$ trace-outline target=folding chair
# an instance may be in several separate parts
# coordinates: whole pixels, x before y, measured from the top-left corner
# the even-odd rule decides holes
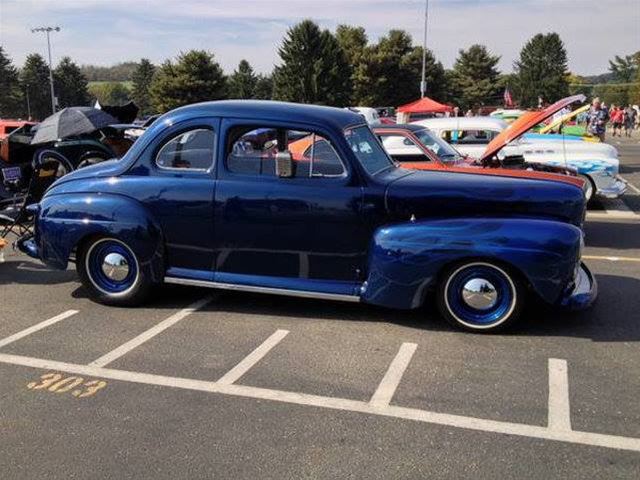
[[[52,150],[42,150],[35,153],[31,174],[26,173],[21,167],[10,167],[2,169],[3,182],[7,190],[13,193],[13,197],[0,202],[0,238],[5,238],[10,232],[19,237],[32,232],[34,218],[32,213],[27,210],[28,205],[39,202],[46,191],[56,180],[73,170],[71,163],[62,155]]]

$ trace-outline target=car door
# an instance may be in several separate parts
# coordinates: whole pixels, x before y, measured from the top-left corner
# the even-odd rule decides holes
[[[282,288],[291,288],[316,280],[355,282],[362,271],[368,246],[368,238],[363,228],[360,216],[362,193],[356,174],[332,143],[328,134],[302,125],[235,120],[223,120],[222,130],[226,150],[221,160],[215,198],[214,228],[215,232],[215,269],[217,281],[244,282],[250,277],[259,284],[283,278]],[[293,158],[296,174],[290,178],[282,178],[276,175],[275,163],[277,151],[282,150],[285,142]],[[281,133],[286,130],[286,141]]]
[[[127,191],[146,206],[161,225],[165,248],[165,265],[169,275],[207,280],[212,279],[210,267],[213,256],[213,202],[215,186],[215,162],[218,140],[219,118],[201,118],[178,123],[168,128],[145,149],[137,163],[127,174],[120,177],[119,182],[136,184]]]

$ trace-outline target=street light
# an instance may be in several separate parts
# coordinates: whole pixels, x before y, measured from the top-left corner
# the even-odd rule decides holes
[[[421,83],[420,86],[421,98],[425,97],[427,87],[426,80],[426,65],[427,43],[427,34],[428,20],[429,0],[425,0],[425,8],[424,27],[423,48],[422,71]]]
[[[27,120],[31,121],[31,111],[30,107],[29,90],[29,84],[25,84],[26,101],[27,105],[27,111],[28,115]]]
[[[50,34],[52,31],[59,32],[61,27],[48,27],[40,27],[31,29],[31,33],[46,32],[48,49],[49,71],[50,89],[51,97],[52,113],[56,113],[55,100],[54,88],[53,77],[53,70],[51,52]]]

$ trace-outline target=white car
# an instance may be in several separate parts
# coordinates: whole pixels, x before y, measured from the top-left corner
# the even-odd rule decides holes
[[[381,124],[380,117],[376,109],[369,107],[347,107],[347,109],[359,114],[363,117],[369,125],[374,126],[378,126]]]
[[[585,195],[588,200],[595,194],[607,198],[616,198],[626,191],[626,182],[619,177],[619,162],[617,149],[609,144],[568,140],[563,140],[561,135],[546,135],[549,139],[521,137],[524,133],[539,123],[547,112],[549,117],[553,115],[553,108],[549,107],[533,119],[533,123],[529,126],[525,116],[510,125],[499,119],[491,117],[448,117],[424,119],[413,123],[427,127],[439,137],[444,139],[462,153],[475,158],[479,158],[485,155],[489,143],[503,131],[510,131],[515,125],[518,130],[501,155],[522,155],[525,161],[572,168],[587,181]]]

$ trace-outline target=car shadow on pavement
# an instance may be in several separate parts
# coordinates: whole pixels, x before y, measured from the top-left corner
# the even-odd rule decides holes
[[[590,309],[580,312],[564,312],[542,303],[531,305],[521,323],[515,328],[513,333],[530,336],[574,337],[588,339],[596,342],[640,342],[640,279],[623,276],[598,274],[597,278],[599,291],[599,296],[596,302]]]
[[[589,339],[595,342],[623,342],[640,341],[640,296],[640,280],[624,276],[608,275],[598,275],[600,298],[590,309],[582,312],[567,312],[531,298],[521,322],[499,334],[504,336],[547,337],[573,337]],[[246,293],[242,292],[214,291],[215,299],[204,311],[291,318],[328,320],[375,323],[388,323],[413,329],[436,332],[458,332],[440,317],[433,298],[429,297],[424,307],[408,311],[389,309],[363,304]],[[179,299],[196,298],[211,294],[211,290],[192,287],[181,287],[165,285],[158,290],[155,300],[147,307],[163,307],[167,302],[174,303]]]
[[[27,261],[18,257],[14,259],[10,259],[0,264],[0,285],[18,284],[27,285],[41,285],[62,284],[73,280],[76,274],[73,269],[62,271],[49,269],[43,265],[35,262]]]
[[[640,229],[640,225],[635,221],[627,223],[617,222],[613,225],[609,222],[599,222],[591,220],[584,225],[585,237],[585,242],[587,247],[610,249],[611,250],[619,250],[640,249],[640,236],[638,233]]]

